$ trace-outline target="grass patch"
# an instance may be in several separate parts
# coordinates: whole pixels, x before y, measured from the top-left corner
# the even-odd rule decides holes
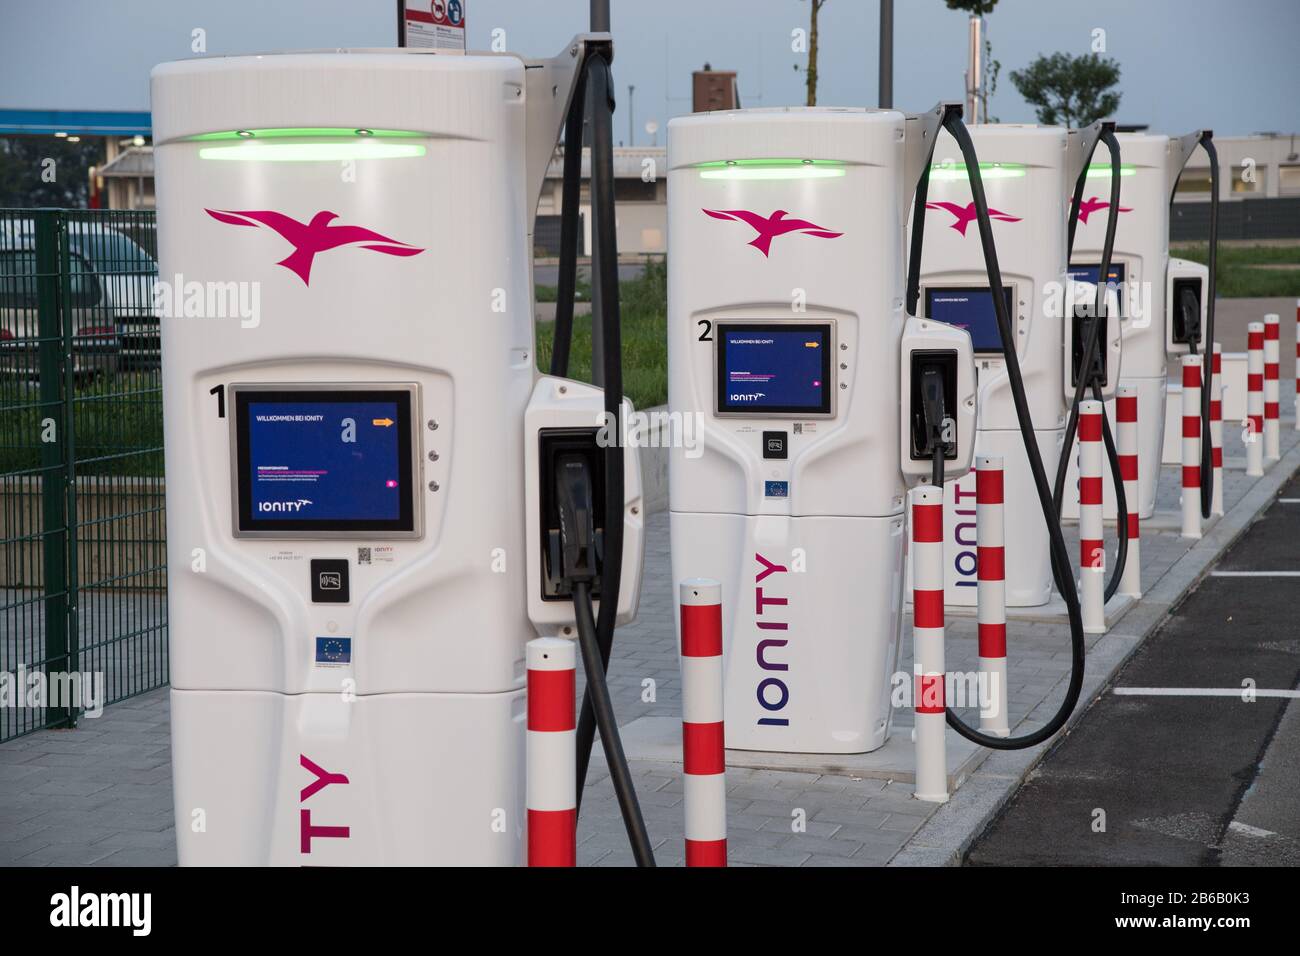
[[[1288,297],[1300,296],[1300,245],[1278,246],[1230,246],[1221,244],[1216,255],[1216,294],[1223,298]],[[1171,246],[1171,255],[1208,265],[1208,244],[1203,244]]]
[[[649,262],[640,278],[620,282],[620,299],[624,392],[636,408],[641,409],[665,403],[667,399],[666,264],[662,259]],[[591,382],[591,316],[577,316],[574,320],[569,377],[586,382]],[[554,322],[541,322],[536,326],[538,370],[549,372],[554,332]]]
[[[127,475],[161,478],[163,471],[162,397],[157,371],[101,375],[78,384],[71,403],[73,450],[76,474],[87,476]],[[57,461],[63,450],[42,443],[45,418],[59,419],[63,411],[58,407],[39,407],[39,384],[9,380],[0,385],[0,474],[37,470],[42,467],[42,451],[51,451]]]

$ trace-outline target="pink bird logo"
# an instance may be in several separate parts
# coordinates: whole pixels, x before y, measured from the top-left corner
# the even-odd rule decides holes
[[[953,215],[955,220],[950,227],[965,236],[967,226],[977,219],[977,215],[975,205],[973,201],[963,206],[950,202],[926,202],[926,209],[942,209]],[[988,212],[990,219],[1008,222],[1021,222],[1020,218],[989,207]]]
[[[309,223],[302,223],[284,214],[268,210],[231,211],[204,209],[210,216],[223,223],[242,226],[267,226],[293,245],[294,251],[275,264],[288,268],[308,285],[314,257],[319,253],[347,245],[360,244],[362,248],[389,255],[407,257],[417,255],[425,250],[390,238],[362,226],[331,225],[337,214],[327,211],[320,211],[313,216]]]
[[[774,238],[791,233],[801,233],[811,236],[830,239],[841,237],[843,233],[830,231],[812,222],[802,219],[786,219],[787,211],[778,209],[768,217],[746,210],[719,210],[701,209],[706,215],[717,219],[739,221],[745,223],[755,230],[758,235],[748,243],[760,251],[766,258],[769,254],[770,246]]]
[[[1096,196],[1092,196],[1082,201],[1079,205],[1079,220],[1086,225],[1088,222],[1088,218],[1093,212],[1097,212],[1109,208],[1110,204]],[[1119,206],[1117,210],[1121,213],[1132,211],[1131,207],[1127,207]]]

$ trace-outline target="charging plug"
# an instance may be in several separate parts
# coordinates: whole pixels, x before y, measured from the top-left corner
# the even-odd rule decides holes
[[[912,461],[933,461],[937,452],[944,461],[955,459],[957,454],[957,435],[953,416],[957,407],[958,352],[952,349],[931,349],[911,348],[907,357],[908,381],[906,388],[907,413],[909,425],[909,454]]]
[[[926,365],[920,372],[920,428],[923,444],[922,450],[931,457],[937,451],[946,458],[951,451],[956,451],[946,436],[949,428],[948,407],[945,394],[948,387],[943,370],[935,365]]]
[[[588,460],[583,455],[566,454],[557,456],[555,466],[555,499],[559,517],[560,578],[570,583],[590,582],[599,575],[594,507],[594,486]]]
[[[1200,343],[1202,335],[1201,328],[1201,311],[1199,298],[1194,290],[1187,286],[1183,286],[1180,291],[1177,307],[1181,311],[1183,337],[1188,344],[1194,346]]]
[[[925,450],[931,453],[941,449],[943,454],[947,454],[949,450],[945,435],[947,428],[947,419],[945,399],[945,379],[942,371],[934,365],[926,365],[921,371],[920,385],[922,429],[926,445]]]

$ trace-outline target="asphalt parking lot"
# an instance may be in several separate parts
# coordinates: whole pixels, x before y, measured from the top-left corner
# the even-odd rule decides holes
[[[1300,576],[1300,479],[1293,477],[1270,506],[1128,663],[1071,732],[1057,743],[996,821],[973,846],[966,861],[973,865],[1298,865],[1300,857],[1300,705],[1295,690],[1300,679],[1300,625],[1295,614],[1296,579]]]

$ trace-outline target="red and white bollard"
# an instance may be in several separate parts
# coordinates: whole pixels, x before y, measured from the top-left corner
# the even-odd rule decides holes
[[[1203,355],[1183,355],[1182,360],[1182,528],[1181,533],[1183,537],[1198,538],[1202,537],[1200,492],[1201,486],[1201,376],[1203,364]]]
[[[981,694],[980,729],[983,733],[1001,737],[1009,736],[1006,645],[1004,479],[1002,457],[978,456],[976,460],[977,590],[978,650]]]
[[[945,737],[944,588],[943,493],[941,488],[926,483],[909,491],[913,587],[914,692],[915,798],[944,804],[948,799],[948,782],[946,770]]]
[[[1263,473],[1264,446],[1263,441],[1265,402],[1263,386],[1264,380],[1264,323],[1251,321],[1248,325],[1248,386],[1247,407],[1248,423],[1244,437],[1247,463],[1246,475],[1250,477],[1261,477]]]
[[[575,648],[572,641],[556,638],[538,638],[528,642],[526,649],[527,682],[526,782],[527,832],[527,858],[529,867],[571,867],[576,865],[576,787]]]
[[[721,598],[719,582],[709,579],[688,579],[679,584],[681,651],[685,832],[685,854],[687,867],[723,867],[727,865],[725,764]]]
[[[1296,385],[1294,402],[1295,418],[1295,429],[1300,431],[1300,299],[1297,299],[1296,308],[1296,354],[1295,381]]]
[[[1280,316],[1275,313],[1265,314],[1263,349],[1264,371],[1264,457],[1267,462],[1280,460]]]
[[[1222,367],[1222,351],[1219,342],[1213,343],[1212,364],[1209,386],[1211,390],[1210,413],[1211,461],[1212,462],[1213,484],[1211,499],[1211,516],[1220,516],[1224,515],[1223,492],[1223,480]]]
[[[1118,593],[1136,599],[1141,597],[1140,521],[1138,499],[1138,480],[1139,474],[1138,387],[1130,385],[1118,385],[1116,399],[1116,435],[1117,451],[1125,495],[1128,506],[1128,528],[1116,530],[1127,535],[1127,555]]]
[[[1078,423],[1079,471],[1080,599],[1084,633],[1097,634],[1106,632],[1104,597],[1106,564],[1103,537],[1104,512],[1102,484],[1104,407],[1101,401],[1089,399],[1081,402]]]

